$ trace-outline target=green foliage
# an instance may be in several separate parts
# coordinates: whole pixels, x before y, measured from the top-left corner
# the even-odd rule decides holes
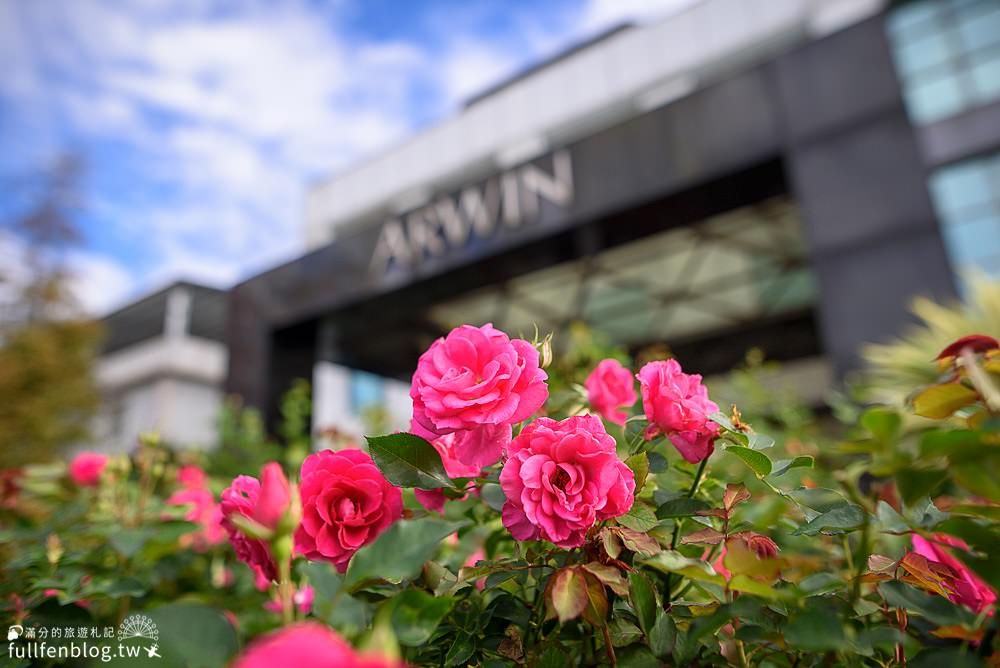
[[[102,330],[95,322],[65,320],[27,323],[6,331],[0,330],[0,449],[4,454],[4,465],[13,467],[49,460],[63,447],[84,442],[89,438],[91,421],[99,405],[99,394],[93,380],[92,371]]]
[[[974,277],[969,284],[969,288],[964,300],[941,304],[924,297],[916,298],[910,308],[920,323],[911,327],[900,337],[889,343],[868,345],[863,351],[863,356],[868,365],[862,381],[866,391],[872,401],[899,406],[913,389],[934,382],[938,371],[929,361],[948,345],[963,336],[970,334],[1000,335],[1000,283],[984,277]]]
[[[429,490],[454,486],[444,468],[440,456],[431,444],[419,437],[408,433],[399,433],[385,436],[367,437],[369,452],[387,480],[398,486]]]
[[[97,488],[73,487],[60,466],[34,467],[20,478],[16,503],[3,509],[0,593],[11,614],[25,620],[72,620],[73,624],[114,623],[128,611],[140,611],[160,624],[164,665],[225,665],[240,646],[282,625],[305,619],[329,626],[355,646],[393,651],[413,666],[799,666],[992,665],[998,661],[995,604],[981,596],[1000,585],[1000,417],[988,399],[998,379],[1000,354],[987,351],[947,362],[924,387],[912,388],[910,407],[861,406],[845,432],[824,433],[830,422],[795,422],[780,408],[761,420],[776,430],[765,434],[735,409],[709,416],[719,427],[713,454],[695,465],[684,460],[665,436],[645,441],[645,417],[635,414],[623,428],[610,428],[623,464],[636,480],[634,504],[623,515],[595,522],[579,547],[565,548],[541,541],[515,541],[503,523],[504,493],[497,481],[501,462],[474,478],[451,480],[436,446],[408,433],[367,437],[369,453],[388,481],[404,488],[405,515],[356,552],[343,575],[327,562],[285,557],[277,583],[266,593],[255,591],[249,570],[237,562],[228,546],[196,546],[182,510],[164,502],[176,490],[177,457],[152,440],[131,458],[115,457]],[[223,446],[210,469],[222,470],[244,455],[243,473],[257,473],[255,448],[265,443],[255,414],[229,409]],[[587,369],[566,365],[571,400],[552,399],[545,412],[556,420],[585,410],[577,384]],[[292,446],[306,444],[302,384],[293,389],[282,435]],[[315,593],[311,610],[264,610],[264,602],[285,602],[308,585]],[[447,500],[442,516],[418,505],[414,490],[442,489]],[[956,387],[963,388],[963,401],[938,400]],[[272,548],[295,527],[269,532]],[[239,624],[227,623],[221,610],[234,611]],[[232,572],[235,581],[224,584],[219,572]]]

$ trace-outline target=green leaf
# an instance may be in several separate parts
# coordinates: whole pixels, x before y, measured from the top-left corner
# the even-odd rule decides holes
[[[666,471],[668,467],[668,461],[663,455],[657,452],[646,452],[649,465],[649,471],[653,473],[660,473]]]
[[[891,607],[900,608],[921,615],[939,626],[958,625],[972,621],[972,615],[959,606],[953,604],[943,597],[923,592],[900,581],[888,581],[879,583],[878,588],[882,596]]]
[[[708,418],[722,427],[722,436],[740,445],[745,446],[749,446],[749,436],[745,433],[736,428],[728,416],[721,412],[715,412],[708,416]]]
[[[856,529],[864,523],[866,515],[865,511],[859,506],[852,504],[834,508],[817,516],[794,532],[794,535],[814,536],[821,532],[834,531],[847,531]]]
[[[903,468],[896,471],[895,478],[900,495],[906,505],[911,505],[918,500],[931,495],[948,477],[948,472],[944,470],[927,470],[911,468]]]
[[[922,458],[943,457],[948,457],[954,460],[964,460],[981,456],[984,447],[989,447],[983,440],[983,436],[980,432],[964,429],[938,429],[925,432],[920,436],[920,454]]]
[[[416,647],[424,644],[429,640],[440,623],[452,607],[453,599],[445,597],[435,597],[423,591],[415,589],[408,589],[394,599],[395,603],[391,615],[392,627],[400,644],[411,647]]]
[[[795,597],[794,593],[788,590],[778,589],[771,584],[754,579],[748,575],[740,574],[735,574],[728,583],[728,588],[731,590],[753,595],[768,600],[793,600]]]
[[[585,572],[572,567],[568,567],[559,570],[551,576],[551,580],[547,588],[546,602],[549,609],[549,616],[557,617],[562,624],[580,616],[588,604],[588,593]]]
[[[649,644],[652,651],[658,658],[663,658],[672,653],[677,634],[676,627],[671,617],[662,610],[657,610],[656,615],[656,621],[649,634]]]
[[[182,659],[184,665],[194,668],[202,667],[206,668],[225,665],[238,649],[238,642],[235,630],[219,610],[201,604],[185,603],[173,603],[140,613],[147,615],[156,626],[159,633],[158,643],[165,659],[172,656]]]
[[[720,575],[716,573],[710,564],[702,560],[689,558],[676,551],[670,550],[665,550],[650,558],[640,562],[662,572],[679,574],[694,580],[705,582],[721,586],[725,585],[725,579]]]
[[[602,583],[621,596],[627,596],[629,592],[629,588],[627,583],[620,570],[614,567],[594,561],[583,565],[583,568],[598,579]]]
[[[774,477],[780,476],[792,469],[799,468],[813,468],[814,464],[813,456],[803,455],[790,459],[779,460],[774,462],[774,467],[770,475]]]
[[[876,516],[880,525],[884,531],[895,533],[907,532],[910,528],[908,524],[905,520],[894,508],[884,501],[879,500],[876,510]]]
[[[636,644],[626,648],[618,657],[617,664],[619,668],[661,668],[662,664],[650,651],[646,646]],[[561,668],[567,665],[565,662],[566,657],[562,657],[563,663],[558,664]]]
[[[467,522],[448,522],[433,517],[408,521],[398,521],[391,526],[372,543],[361,548],[352,558],[346,573],[344,583],[349,591],[354,591],[367,581],[381,579],[396,581],[414,577],[420,573],[423,563],[433,556],[442,540],[450,534],[467,525]]]
[[[985,663],[972,651],[952,647],[950,648],[928,648],[920,652],[907,663],[910,668],[939,668],[943,666],[950,668],[985,668]]]
[[[959,465],[952,465],[951,470],[956,483],[976,496],[991,499],[1000,499],[1000,484],[997,479],[1000,475],[1000,459],[980,456],[978,461],[966,463]]]
[[[108,580],[96,579],[92,580],[90,584],[81,588],[81,597],[88,597],[98,593],[113,598],[117,598],[125,596],[138,597],[142,596],[151,588],[135,577],[116,577]]]
[[[117,527],[113,532],[108,535],[108,541],[115,550],[125,558],[131,557],[138,553],[144,546],[151,536],[151,531],[149,528],[139,527],[135,528]]]
[[[617,522],[623,526],[638,532],[643,533],[648,531],[657,525],[658,521],[652,509],[637,500],[633,503],[632,508],[625,514],[616,518]]]
[[[483,484],[480,490],[480,496],[489,507],[498,512],[502,512],[506,499],[503,491],[499,484]]]
[[[918,415],[933,419],[941,419],[949,417],[956,411],[977,401],[979,395],[973,390],[958,383],[947,383],[928,387],[916,395],[912,400],[914,412]]]
[[[637,496],[644,486],[649,472],[649,461],[645,452],[641,452],[628,457],[625,461],[626,466],[633,472],[635,481],[635,493]]]
[[[846,505],[850,502],[840,493],[834,490],[825,488],[803,488],[805,487],[790,491],[790,496],[800,504],[821,513]]]
[[[649,579],[639,571],[633,571],[629,576],[630,599],[641,629],[648,636],[654,626],[658,607],[653,587]]]
[[[614,647],[625,647],[641,639],[642,635],[642,631],[636,626],[629,621],[621,617],[615,617],[609,624],[609,633]]]
[[[798,583],[798,589],[807,595],[813,595],[827,593],[844,587],[845,582],[832,573],[824,572],[819,572],[808,576]]]
[[[716,411],[708,416],[709,419],[723,427],[730,432],[741,433],[735,427],[728,416],[720,411]]]
[[[313,610],[316,611],[325,604],[331,604],[341,593],[343,582],[343,576],[335,571],[330,563],[319,561],[302,561],[298,566],[298,573],[305,577],[314,590],[314,599]]]
[[[786,642],[795,649],[813,652],[835,651],[844,648],[847,644],[847,638],[838,616],[834,612],[823,607],[809,609],[788,621],[784,626],[784,634]]]
[[[455,638],[445,658],[445,666],[458,666],[466,663],[475,651],[476,645],[472,635],[466,632],[460,632]]]
[[[577,571],[583,575],[586,586],[587,603],[582,613],[585,620],[594,626],[599,628],[603,627],[607,620],[609,604],[605,587],[601,580],[588,570],[582,568]]]
[[[883,443],[891,443],[899,433],[902,423],[902,417],[894,410],[883,407],[874,407],[865,411],[860,418],[860,424],[873,434],[877,440]]]
[[[673,499],[671,499],[660,505],[656,512],[656,517],[661,520],[668,519],[694,516],[697,512],[709,509],[710,505],[702,500],[690,498],[684,496]]]
[[[732,446],[728,446],[725,451],[732,454],[741,460],[759,477],[764,477],[770,474],[772,470],[772,464],[770,459],[763,453],[748,447]]]
[[[429,442],[415,435],[407,433],[398,433],[384,436],[366,437],[369,451],[375,463],[389,482],[400,487],[410,487],[429,490],[454,486],[445,470],[438,452]]]
[[[748,435],[748,447],[754,450],[759,450],[768,449],[774,446],[775,440],[771,437],[766,435],[753,433]]]
[[[990,520],[994,522],[1000,522],[1000,506],[991,506],[971,504],[961,504],[948,507],[949,513],[953,515],[977,517]]]

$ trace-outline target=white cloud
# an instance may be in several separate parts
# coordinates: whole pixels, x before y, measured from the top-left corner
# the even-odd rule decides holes
[[[451,15],[429,20],[441,38],[420,41],[361,39],[347,31],[340,20],[341,3],[248,0],[219,13],[200,0],[134,0],[126,5],[115,0],[61,2],[0,2],[0,96],[20,110],[21,123],[31,129],[35,159],[60,149],[67,136],[128,146],[128,179],[115,181],[116,191],[95,194],[96,234],[115,234],[141,246],[151,260],[138,269],[94,256],[78,256],[80,271],[95,273],[80,284],[81,297],[94,308],[125,293],[113,290],[132,270],[139,278],[128,294],[179,277],[225,284],[298,253],[303,248],[302,198],[308,184],[398,140],[413,130],[415,100],[439,114],[534,60],[626,18],[641,19],[677,10],[696,0],[591,0],[543,25],[535,11],[515,18],[516,34],[477,34]]]
[[[135,280],[122,265],[104,255],[80,252],[72,254],[69,259],[69,269],[71,273],[70,290],[82,309],[88,314],[99,316],[109,312],[137,294],[137,285]]]

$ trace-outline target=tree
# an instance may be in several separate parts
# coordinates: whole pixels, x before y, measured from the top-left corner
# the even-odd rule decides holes
[[[4,453],[3,465],[14,466],[48,459],[61,448],[87,439],[99,398],[92,372],[101,337],[100,325],[82,316],[68,288],[67,253],[82,241],[77,220],[82,163],[73,156],[62,156],[47,170],[26,183],[20,194],[25,203],[3,222],[3,239],[16,263],[0,277],[6,301],[0,315],[0,452]]]

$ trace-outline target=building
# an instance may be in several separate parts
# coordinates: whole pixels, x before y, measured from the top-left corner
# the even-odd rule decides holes
[[[969,267],[1000,277],[1000,4],[995,0],[701,0],[683,11],[648,24],[619,26],[473,97],[457,114],[314,188],[307,199],[307,255],[240,283],[229,292],[225,340],[230,354],[224,387],[275,418],[279,397],[295,377],[314,378],[317,428],[329,424],[356,431],[359,412],[372,403],[388,403],[394,424],[405,427],[409,406],[405,391],[418,354],[458,322],[491,322],[513,334],[555,331],[581,320],[631,348],[666,342],[686,366],[708,374],[727,370],[754,345],[788,366],[790,376],[814,392],[858,365],[858,346],[890,337],[909,319],[906,306],[917,293],[943,299],[959,292]]]
[[[191,447],[213,447],[216,442],[216,424],[222,404],[224,379],[227,367],[227,350],[224,342],[227,292],[180,281],[111,313],[103,318],[107,337],[96,370],[97,383],[102,396],[102,405],[94,430],[94,437],[104,451],[127,452],[133,450],[139,433],[157,431],[166,442]]]

